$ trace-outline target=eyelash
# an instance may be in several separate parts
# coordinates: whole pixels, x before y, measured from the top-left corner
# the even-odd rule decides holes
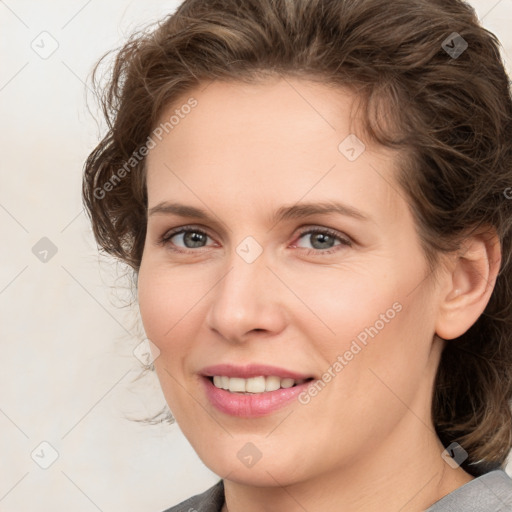
[[[297,237],[297,240],[306,235],[321,234],[328,234],[340,242],[340,244],[334,246],[333,248],[325,250],[316,249],[298,248],[305,251],[306,255],[324,255],[331,254],[339,250],[335,248],[341,246],[348,247],[352,247],[352,242],[348,237],[344,238],[338,232],[328,228],[310,228],[302,230]],[[190,249],[186,250],[178,247],[170,243],[170,240],[176,235],[188,232],[194,232],[212,238],[207,232],[194,226],[183,226],[167,232],[158,240],[158,245],[167,246],[173,251],[180,253],[189,253],[198,252],[198,249]]]

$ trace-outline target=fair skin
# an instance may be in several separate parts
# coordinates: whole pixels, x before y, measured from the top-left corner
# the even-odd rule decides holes
[[[368,142],[350,123],[351,93],[315,83],[290,78],[257,84],[215,82],[189,92],[178,106],[192,95],[199,105],[153,148],[147,157],[148,229],[138,281],[140,311],[147,336],[160,350],[155,366],[166,400],[182,431],[206,465],[225,480],[226,512],[324,511],[421,511],[473,478],[459,467],[454,469],[441,458],[443,447],[436,436],[430,415],[432,391],[443,340],[459,336],[474,323],[487,304],[499,263],[499,250],[493,238],[476,235],[466,241],[463,253],[447,256],[435,279],[429,270],[407,202],[396,182],[396,154]],[[270,364],[319,379],[350,347],[354,339],[397,303],[402,307],[307,405],[295,400],[278,410],[258,417],[240,417],[218,410],[206,396],[201,368],[216,364]],[[359,211],[365,218],[334,212],[271,220],[280,207],[335,201]],[[352,132],[365,142],[366,149],[355,161],[349,161],[337,147]],[[264,251],[250,264],[237,251],[238,245],[250,235]],[[166,202],[204,209],[208,218],[190,217],[156,206]],[[249,443],[262,458],[249,468],[237,454]],[[171,229],[190,225],[188,238],[176,233],[163,244],[157,242]],[[333,231],[333,237],[315,238],[310,229]],[[167,120],[175,105],[161,116]]]

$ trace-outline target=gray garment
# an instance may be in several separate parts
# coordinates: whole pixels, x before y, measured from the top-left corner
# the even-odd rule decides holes
[[[429,507],[425,512],[512,512],[512,480],[504,470],[495,470],[476,478],[452,492]],[[224,503],[224,489],[222,480],[202,494],[193,497],[178,505],[163,512],[220,512]]]
[[[495,470],[478,477],[452,492],[428,508],[426,512],[512,512],[512,480],[504,470]]]
[[[218,483],[203,493],[192,497],[185,501],[175,506],[165,510],[164,512],[220,512],[224,503],[224,491],[223,482],[221,479]]]

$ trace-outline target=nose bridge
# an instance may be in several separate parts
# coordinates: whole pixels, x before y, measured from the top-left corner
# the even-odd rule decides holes
[[[268,275],[269,271],[266,266],[265,257],[261,255],[253,261],[247,261],[235,251],[231,256],[229,262],[229,271],[222,283],[219,286],[216,303],[229,309],[233,317],[236,313],[248,317],[251,313],[253,316],[265,300],[263,283],[268,280]]]
[[[215,288],[207,318],[209,326],[228,339],[240,341],[246,333],[256,329],[276,332],[281,330],[284,325],[284,313],[274,286],[270,282],[273,276],[267,266],[268,262],[265,253],[257,248],[251,240],[245,240],[237,246],[229,257],[227,273]]]

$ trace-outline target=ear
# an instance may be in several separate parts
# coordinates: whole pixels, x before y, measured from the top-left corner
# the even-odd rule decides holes
[[[441,291],[439,312],[436,324],[436,334],[443,339],[454,339],[466,332],[477,320],[487,305],[492,293],[501,263],[501,249],[499,239],[494,228],[486,230],[484,233],[474,234],[463,241],[461,249],[450,256],[447,266],[447,273],[443,281],[444,285]]]

